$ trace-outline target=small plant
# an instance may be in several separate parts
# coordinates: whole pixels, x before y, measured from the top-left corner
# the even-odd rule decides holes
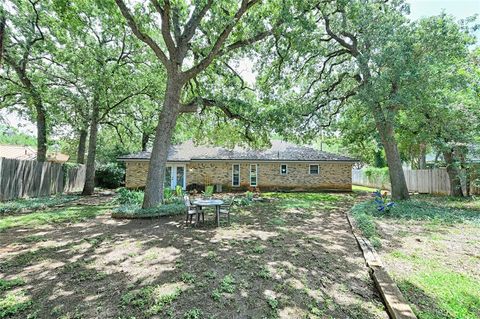
[[[175,191],[177,197],[182,197],[183,195],[183,190],[181,185],[177,185]]]
[[[214,192],[214,186],[212,185],[208,185],[205,188],[205,190],[206,191],[202,192],[203,199],[204,198],[208,199],[212,197]]]
[[[222,294],[218,289],[214,289],[212,292],[211,297],[214,301],[220,301],[222,296]]]
[[[188,311],[184,314],[184,319],[198,319],[202,318],[203,314],[201,310],[197,308],[194,308]]]
[[[377,211],[388,213],[393,206],[394,208],[395,203],[388,200],[387,191],[382,194],[380,190],[378,190],[372,193],[373,198],[374,196],[374,201],[377,206]]]
[[[235,289],[236,282],[233,276],[229,274],[225,276],[220,284],[220,291],[223,292],[228,293],[232,293],[236,290]]]
[[[266,266],[262,266],[258,273],[257,272],[258,277],[262,278],[263,279],[267,280],[272,278],[272,276],[269,270]]]
[[[181,280],[186,283],[194,283],[195,279],[195,276],[193,274],[185,272],[181,274]]]
[[[278,300],[272,297],[268,297],[267,300],[267,302],[272,310],[276,310],[278,307]]]
[[[170,188],[166,187],[165,189],[164,187],[164,201],[167,202],[171,200],[174,196],[174,191]]]

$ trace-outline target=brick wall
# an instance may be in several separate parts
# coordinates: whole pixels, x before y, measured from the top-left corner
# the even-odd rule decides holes
[[[288,175],[280,175],[280,165],[283,163],[263,163],[258,163],[258,178],[257,185],[262,190],[287,190],[291,189],[300,190],[330,189],[345,190],[351,190],[352,170],[352,164],[336,162],[328,163],[286,163],[288,166]],[[237,187],[232,187],[232,165],[236,162],[215,162],[192,162],[187,165],[187,185],[194,183],[199,184],[222,184],[227,189],[234,189]],[[130,188],[144,187],[148,168],[148,162],[133,162],[127,162],[126,181],[126,186]],[[249,174],[250,163],[235,163],[240,165],[240,179],[241,185],[239,188],[244,189],[250,187]],[[319,175],[309,175],[309,164],[319,164]]]

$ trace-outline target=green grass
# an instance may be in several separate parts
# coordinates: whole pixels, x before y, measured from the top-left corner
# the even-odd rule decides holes
[[[9,214],[18,212],[22,210],[26,210],[33,211],[70,202],[79,198],[78,196],[74,195],[59,195],[57,196],[45,197],[22,199],[18,199],[4,202],[0,202],[0,214]]]
[[[367,192],[371,193],[376,191],[378,189],[363,186],[357,185],[352,185],[352,191],[355,192]]]
[[[479,280],[468,275],[457,272],[455,268],[431,256],[420,251],[407,252],[400,249],[388,253],[387,258],[391,259],[392,264],[407,265],[415,270],[407,273],[400,272],[396,280],[401,290],[412,305],[419,319],[435,319],[458,318],[467,319],[480,318],[480,284]],[[414,221],[421,224],[426,229],[433,234],[443,227],[450,226],[460,227],[467,224],[480,227],[480,219],[479,200],[472,198],[462,199],[425,195],[415,195],[408,201],[399,202],[388,212],[379,212],[372,200],[357,204],[352,209],[352,214],[358,227],[374,244],[379,237],[375,220],[380,219],[396,224],[408,221]],[[407,234],[401,237],[410,236],[416,236],[416,234]]]
[[[455,318],[470,319],[479,318],[480,314],[480,282],[469,276],[455,272],[445,270],[436,267],[428,269],[424,269],[419,273],[409,276],[398,284],[402,292],[411,303],[415,304],[414,309],[419,319],[426,319]]]
[[[123,205],[119,207],[114,209],[112,213],[112,217],[115,218],[135,219],[140,218],[155,218],[167,216],[171,216],[183,214],[185,213],[185,207],[184,203],[172,203],[170,204],[166,204],[160,205],[156,207],[144,209],[137,205]]]
[[[50,211],[36,212],[23,215],[7,216],[0,219],[0,232],[15,227],[34,227],[46,224],[69,222],[79,222],[91,218],[93,218],[101,214],[105,213],[109,206],[73,206]]]
[[[2,292],[18,286],[21,286],[25,284],[25,282],[23,279],[19,278],[15,278],[11,280],[8,280],[0,278],[0,292]]]
[[[306,209],[318,206],[318,205],[328,203],[332,204],[338,202],[343,198],[342,195],[333,194],[325,193],[306,193],[300,192],[278,193],[271,193],[267,192],[262,194],[263,197],[268,198],[276,199],[280,199],[281,201],[278,206],[282,209],[299,209],[304,208]]]
[[[172,292],[166,292],[162,291],[162,287],[158,286],[150,285],[137,290],[131,291],[125,294],[121,298],[121,305],[126,306],[130,306],[138,308],[147,316],[152,316],[157,314],[161,312],[166,306],[170,304],[178,298],[182,292],[182,291],[179,287]]]
[[[25,284],[24,280],[20,278],[15,278],[10,280],[0,279],[0,318],[6,318],[10,316],[14,315],[28,308],[33,303],[30,299],[26,297],[22,291],[7,291],[21,286]]]

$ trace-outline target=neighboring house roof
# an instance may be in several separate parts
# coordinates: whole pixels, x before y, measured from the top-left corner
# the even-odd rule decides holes
[[[353,158],[320,151],[310,147],[296,145],[291,143],[280,141],[271,141],[271,148],[264,150],[258,150],[236,147],[233,149],[228,149],[219,147],[205,146],[196,146],[192,141],[188,141],[181,144],[171,146],[169,150],[167,160],[175,162],[190,161],[215,160],[241,160],[264,161],[333,161],[356,162]],[[123,161],[150,160],[151,152],[142,152],[121,156],[117,159]]]
[[[36,158],[37,151],[33,148],[29,146],[13,145],[0,145],[0,157],[13,159],[24,160],[35,160]],[[69,157],[68,155],[60,153],[47,153],[47,161],[59,163],[64,163],[68,161]]]
[[[0,145],[0,157],[23,160],[32,160],[36,158],[36,151],[32,148],[28,146],[14,145]]]

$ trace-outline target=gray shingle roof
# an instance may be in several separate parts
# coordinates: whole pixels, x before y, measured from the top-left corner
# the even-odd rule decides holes
[[[238,147],[231,149],[227,149],[219,147],[196,145],[190,140],[181,144],[171,146],[168,155],[168,161],[177,161],[214,160],[244,160],[267,161],[338,161],[353,162],[358,161],[352,158],[340,155],[320,151],[310,147],[300,146],[286,142],[280,141],[271,141],[271,148],[264,150],[256,150]],[[117,160],[149,160],[152,153],[147,151],[121,156]]]

